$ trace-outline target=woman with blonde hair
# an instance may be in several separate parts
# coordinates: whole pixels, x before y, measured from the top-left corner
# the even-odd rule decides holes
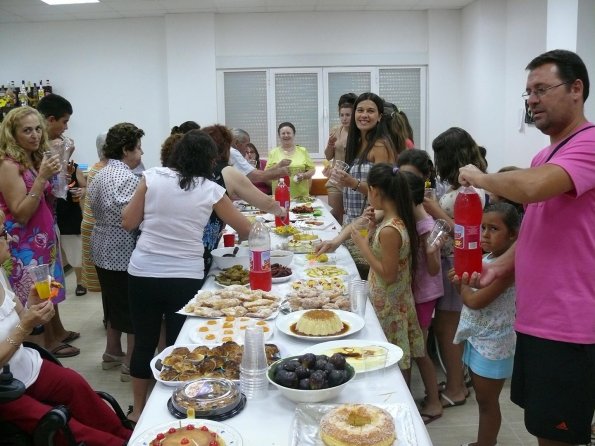
[[[44,120],[37,110],[26,106],[12,109],[5,118],[0,127],[0,208],[6,215],[5,225],[12,236],[10,244],[11,257],[8,261],[7,269],[10,283],[22,303],[26,303],[33,282],[26,269],[27,267],[42,264],[50,264],[50,274],[63,286],[52,300],[56,304],[65,299],[64,280],[53,213],[54,198],[49,180],[62,168],[58,155],[47,156],[43,154],[50,148]],[[45,348],[58,357],[78,356],[80,350],[62,341],[72,335],[62,327],[58,311],[44,328],[43,343]]]

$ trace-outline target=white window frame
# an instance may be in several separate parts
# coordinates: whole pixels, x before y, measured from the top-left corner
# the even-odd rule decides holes
[[[245,69],[226,69],[217,71],[217,114],[219,122],[225,122],[225,102],[224,77],[226,72],[265,72],[267,89],[267,126],[268,144],[266,152],[278,145],[277,134],[277,129],[275,75],[280,74],[303,73],[314,73],[318,75],[318,106],[319,145],[318,150],[311,154],[314,160],[324,160],[324,152],[330,129],[330,113],[337,113],[335,104],[329,104],[328,97],[329,86],[328,81],[330,73],[345,72],[370,72],[370,87],[369,91],[378,94],[380,90],[379,80],[380,76],[380,70],[408,69],[419,70],[420,76],[420,117],[419,140],[415,142],[417,148],[426,150],[427,138],[427,66],[421,65],[402,66],[396,65],[394,66],[383,66],[315,67],[275,68]]]

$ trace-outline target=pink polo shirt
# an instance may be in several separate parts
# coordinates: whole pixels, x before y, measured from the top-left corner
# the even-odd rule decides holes
[[[549,162],[563,168],[574,182],[574,190],[542,202],[528,204],[516,246],[515,273],[517,296],[517,312],[515,328],[519,332],[541,338],[579,344],[595,344],[595,128],[579,133],[564,145]],[[545,148],[533,158],[532,167],[543,165],[548,156],[557,144]],[[588,123],[576,130],[592,124]]]

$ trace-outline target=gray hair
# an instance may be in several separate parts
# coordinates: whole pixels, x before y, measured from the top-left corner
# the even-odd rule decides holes
[[[106,159],[105,158],[104,152],[103,150],[108,132],[101,132],[96,138],[96,143],[97,153],[100,160]]]
[[[232,128],[231,131],[233,138],[234,142],[238,141],[241,143],[248,143],[250,140],[250,135],[245,130],[237,128]]]

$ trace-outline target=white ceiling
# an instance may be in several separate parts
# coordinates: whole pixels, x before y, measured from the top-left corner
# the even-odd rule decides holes
[[[39,0],[0,0],[0,23],[23,22],[36,22],[66,20],[105,19],[162,16],[166,14],[201,13],[250,13],[295,12],[349,11],[387,11],[441,9],[459,9],[473,2],[475,0],[100,0],[100,3],[77,5],[66,5],[50,6]]]

